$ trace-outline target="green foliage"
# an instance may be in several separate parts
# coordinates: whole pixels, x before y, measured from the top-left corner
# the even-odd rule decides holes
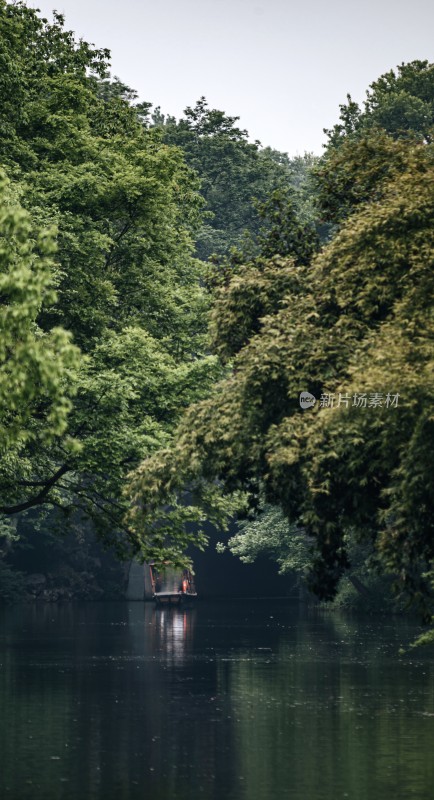
[[[239,531],[228,540],[227,547],[233,555],[237,556],[245,563],[252,563],[261,555],[267,555],[277,563],[281,574],[295,572],[301,580],[306,577],[310,567],[312,558],[311,552],[312,546],[304,530],[295,524],[290,525],[279,507],[268,506],[263,509],[256,518],[239,521]]]
[[[135,496],[144,505],[139,517],[146,522],[147,509],[172,502],[180,488],[188,485],[202,503],[204,484],[219,487],[222,498],[245,504],[243,491],[254,497],[262,481],[267,502],[280,505],[291,523],[301,521],[309,536],[315,537],[317,553],[310,584],[322,598],[332,598],[349,562],[346,532],[351,527],[360,540],[376,544],[384,569],[393,573],[401,590],[409,593],[416,602],[430,599],[424,572],[430,570],[434,557],[434,521],[428,497],[433,493],[433,465],[428,443],[432,439],[433,355],[433,195],[434,175],[432,145],[402,145],[403,168],[384,180],[379,197],[361,205],[309,267],[300,268],[290,259],[269,263],[266,269],[247,265],[222,292],[214,312],[219,321],[217,344],[233,356],[233,373],[220,383],[211,397],[190,409],[182,420],[174,447],[144,464],[131,482]],[[324,402],[307,411],[299,408],[299,392],[310,391]],[[364,407],[357,404],[358,395],[375,398],[380,392],[383,404]],[[250,307],[252,316],[241,336],[234,340],[234,333]],[[286,282],[277,304],[273,299],[273,283],[279,279]],[[399,394],[398,407],[390,407],[390,395]],[[326,396],[336,398],[332,408],[326,406]]]
[[[146,455],[167,442],[181,409],[200,397],[219,372],[215,357],[203,358],[208,302],[202,279],[203,267],[192,255],[202,204],[196,179],[179,150],[163,142],[161,131],[142,125],[145,109],[132,107],[135,96],[122,82],[108,80],[108,51],[95,49],[64,29],[63,16],[55,14],[52,24],[24,5],[0,2],[0,50],[4,63],[0,83],[0,156],[11,183],[8,190],[17,208],[9,208],[2,184],[0,231],[2,245],[1,297],[5,299],[0,324],[0,423],[4,450],[0,475],[0,510],[9,516],[33,507],[60,506],[67,522],[73,509],[91,517],[100,535],[124,552],[127,543],[137,551],[142,533],[126,529],[123,519],[127,504],[121,496],[127,473]],[[77,344],[83,355],[78,364]]]
[[[348,138],[343,141],[339,149],[330,149],[325,159],[316,171],[318,182],[318,201],[327,220],[339,224],[366,202],[380,200],[390,181],[406,170],[408,162],[409,141],[395,140],[382,130],[368,131],[364,138],[355,140]],[[415,152],[420,141],[414,139]]]
[[[37,319],[44,305],[52,306],[56,299],[52,274],[52,261],[55,245],[53,230],[39,229],[33,225],[29,214],[16,202],[12,189],[3,174],[0,178],[0,446],[2,470],[13,468],[19,449],[24,444],[34,446],[38,442],[44,446],[65,431],[71,406],[71,385],[78,365],[78,351],[71,343],[69,335],[60,328],[44,331],[37,325]]]
[[[118,561],[113,554],[104,550],[100,543],[96,540],[92,524],[85,521],[79,512],[74,511],[66,527],[62,512],[47,507],[43,514],[34,509],[20,515],[16,523],[16,542],[9,552],[3,564],[4,568],[12,568],[11,573],[22,574],[22,600],[68,601],[72,599],[122,599],[126,580],[125,565]],[[4,588],[0,561],[0,591]]]
[[[277,255],[282,256],[293,256],[297,264],[307,266],[318,247],[318,236],[313,218],[301,218],[298,212],[294,191],[275,189],[264,202],[258,205],[258,212],[261,220],[267,224],[260,229],[257,242],[261,256],[265,258],[270,258]]]
[[[221,287],[216,296],[216,302],[211,314],[210,334],[213,348],[224,361],[231,359],[248,343],[251,338],[261,330],[263,319],[279,310],[282,300],[288,292],[297,293],[303,284],[303,272],[294,267],[294,261],[277,256],[270,259],[259,258],[239,269],[230,282]]]
[[[11,603],[21,600],[25,597],[26,593],[25,575],[22,572],[12,568],[0,558],[0,602]]]
[[[307,535],[306,529],[295,523],[290,525],[280,507],[266,506],[261,508],[256,518],[239,520],[237,533],[229,539],[227,545],[219,545],[220,552],[227,549],[245,563],[253,563],[259,556],[264,555],[275,561],[281,574],[291,573],[296,575],[301,586],[307,587],[309,576],[312,571],[314,560],[318,555],[315,551],[316,539]],[[386,577],[380,572],[377,558],[371,542],[359,540],[353,529],[347,529],[343,535],[348,554],[349,568],[339,585],[337,593],[333,603],[334,607],[367,611],[397,611],[397,605],[392,596],[391,579]]]
[[[391,178],[406,168],[406,156],[409,146],[431,141],[434,122],[434,66],[426,61],[415,61],[398,67],[396,73],[392,70],[382,76],[370,86],[363,110],[348,96],[347,104],[341,106],[340,122],[327,132],[329,140],[326,151],[317,171],[318,204],[325,219],[338,224],[363,203],[371,199],[378,200],[381,196],[382,188]]]
[[[59,507],[62,520],[90,519],[102,538],[123,553],[139,550],[143,557],[185,565],[188,544],[206,544],[203,522],[224,526],[236,510],[258,508],[259,498],[278,508],[269,539],[261,520],[247,525],[231,545],[246,559],[267,546],[283,568],[310,570],[310,584],[322,598],[332,598],[356,551],[376,552],[384,570],[395,576],[397,587],[431,613],[434,553],[433,480],[433,288],[434,221],[433,66],[417,61],[381,77],[371,88],[363,111],[350,100],[341,110],[341,123],[330,132],[328,150],[312,183],[313,158],[293,159],[250,141],[235,119],[208,107],[203,97],[179,122],[136,102],[135,93],[108,73],[108,52],[76,40],[57,13],[51,24],[23,4],[0,1],[0,161],[5,173],[0,182],[0,511],[4,519],[38,506]],[[215,291],[210,333],[215,356],[207,356],[208,283]],[[324,399],[311,410],[302,410],[297,399],[304,390]],[[212,271],[193,256],[217,253]],[[315,543],[313,560],[306,562],[305,539]],[[360,405],[357,397],[379,398],[383,403]],[[390,407],[390,394],[399,394],[399,405]],[[318,191],[322,222],[314,201]]]
[[[237,127],[238,118],[228,116],[223,112],[209,107],[203,96],[193,108],[186,108],[182,119],[177,122],[173,117],[165,118],[157,108],[152,118],[154,125],[162,131],[165,141],[182,149],[188,164],[197,172],[201,182],[201,193],[204,199],[207,216],[197,234],[196,249],[198,257],[204,260],[214,254],[227,255],[232,248],[244,249],[246,231],[254,241],[261,229],[261,214],[257,205],[264,203],[273,191],[293,189],[293,199],[302,216],[310,220],[315,217],[312,201],[313,189],[310,182],[310,173],[315,160],[310,154],[290,160],[287,155],[268,148],[262,148],[259,142],[248,142],[248,132]]]
[[[347,95],[347,104],[340,105],[340,122],[327,132],[329,139],[329,147],[338,148],[346,138],[363,138],[371,130],[375,128],[384,130],[394,138],[405,138],[415,136],[431,141],[431,129],[434,124],[434,65],[426,61],[415,60],[397,67],[397,71],[391,70],[372,83],[367,92],[363,110]]]
[[[5,560],[8,552],[11,548],[18,538],[16,527],[10,519],[0,516],[0,602],[12,602],[21,598],[25,595],[25,582],[23,573],[12,568]]]

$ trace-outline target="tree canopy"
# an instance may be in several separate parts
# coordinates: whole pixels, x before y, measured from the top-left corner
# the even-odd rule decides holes
[[[249,142],[248,132],[236,126],[239,118],[226,115],[223,111],[209,108],[205,97],[201,97],[193,108],[187,107],[182,118],[178,121],[171,116],[165,117],[157,107],[151,118],[154,125],[162,131],[164,141],[181,149],[189,166],[194,169],[200,179],[200,191],[205,203],[206,217],[197,233],[196,250],[198,257],[205,260],[214,254],[221,255],[229,254],[231,248],[244,249],[247,235],[254,243],[262,225],[260,207],[274,191],[292,189],[292,202],[302,217],[314,220],[315,216],[312,200],[311,171],[316,162],[315,157],[308,154],[291,159],[285,154],[268,147],[262,147],[259,141]]]
[[[201,201],[196,178],[186,164],[180,150],[163,143],[161,131],[144,126],[125,88],[108,90],[108,51],[95,49],[65,29],[62,15],[55,14],[52,24],[21,3],[0,3],[0,39],[3,58],[0,123],[0,157],[9,180],[9,192],[16,200],[16,210],[8,205],[2,183],[3,295],[7,299],[2,326],[1,358],[4,377],[13,373],[13,382],[1,390],[0,427],[10,439],[14,432],[14,457],[3,459],[0,486],[0,513],[7,516],[39,505],[57,505],[66,514],[74,508],[92,516],[103,537],[138,544],[135,536],[125,528],[122,489],[128,471],[147,453],[166,442],[179,411],[204,392],[218,370],[214,358],[197,359],[203,351],[207,297],[201,282],[202,266],[193,256],[195,232],[200,224]],[[83,355],[78,362],[77,346]]]
[[[382,75],[372,83],[367,91],[363,109],[347,94],[347,103],[340,106],[340,122],[328,131],[329,147],[339,147],[346,138],[362,138],[374,128],[384,130],[394,138],[406,138],[415,136],[431,141],[434,118],[434,65],[425,60],[416,60],[408,63],[404,63]]]
[[[0,404],[2,410],[0,421],[0,444],[3,466],[6,460],[15,469],[17,456],[22,446],[39,439],[47,445],[66,429],[68,413],[71,408],[71,383],[79,366],[78,351],[71,343],[71,337],[61,328],[43,331],[36,322],[43,306],[51,306],[56,300],[52,270],[55,243],[53,231],[49,229],[38,229],[33,225],[29,214],[20,206],[9,183],[3,174],[0,178]]]
[[[348,97],[321,161],[309,156],[293,159],[250,140],[236,118],[209,107],[204,97],[178,121],[154,111],[118,79],[109,78],[109,52],[75,39],[58,13],[50,23],[24,4],[0,1],[0,443],[0,536],[7,520],[28,509],[55,508],[65,517],[90,517],[99,534],[122,552],[140,551],[143,558],[184,564],[189,543],[206,544],[202,522],[224,525],[233,515],[271,506],[274,531],[269,543],[282,567],[304,556],[304,539],[315,546],[309,564],[311,586],[320,597],[331,599],[357,548],[372,552],[399,587],[431,613],[434,571],[433,456],[434,325],[433,306],[434,66],[418,60],[385,74],[370,87],[363,110]],[[264,526],[257,522],[234,545],[245,558],[264,547]],[[315,398],[308,408],[299,403],[303,392]],[[284,552],[284,536],[293,536],[291,552]]]
[[[318,168],[317,197],[323,216],[330,222],[338,224],[360,205],[375,196],[378,187],[389,173],[406,167],[399,155],[407,152],[399,144],[431,142],[434,123],[434,66],[427,61],[414,61],[399,66],[396,72],[391,70],[372,83],[366,94],[366,98],[363,109],[348,96],[347,103],[340,106],[340,121],[330,130],[324,132],[328,134],[327,148]]]
[[[214,310],[214,349],[233,361],[231,374],[219,384],[212,396],[189,410],[180,425],[175,446],[144,463],[132,479],[133,515],[148,527],[148,548],[170,546],[171,525],[187,515],[182,487],[208,502],[209,487],[239,507],[259,494],[282,507],[289,521],[301,524],[317,544],[311,585],[323,598],[332,597],[348,562],[344,531],[351,525],[361,538],[375,542],[385,566],[414,597],[430,596],[428,581],[433,559],[432,466],[429,442],[432,436],[433,346],[433,145],[389,141],[384,133],[390,157],[373,194],[348,217],[330,243],[304,268],[291,259],[277,257],[245,266],[221,293]],[[165,539],[153,529],[152,518],[161,512],[161,505],[173,509],[166,513]],[[298,394],[309,391],[318,399],[313,409],[301,409]]]

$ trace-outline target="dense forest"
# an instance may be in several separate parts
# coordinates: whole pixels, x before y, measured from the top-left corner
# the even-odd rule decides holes
[[[7,600],[37,595],[38,580],[48,599],[122,594],[123,561],[134,556],[185,565],[188,546],[208,544],[204,524],[219,528],[220,546],[248,562],[265,553],[282,572],[294,571],[319,599],[350,602],[353,591],[369,602],[411,603],[431,621],[434,574],[434,415],[434,140],[434,64],[418,60],[386,73],[369,87],[362,107],[348,96],[321,156],[290,157],[252,140],[235,118],[209,106],[204,96],[178,120],[139,100],[134,91],[110,75],[109,53],[75,38],[57,13],[51,23],[24,5],[0,2],[0,449],[0,597]],[[228,539],[223,531],[237,517],[238,531]],[[314,396],[309,408],[299,404],[303,392]]]

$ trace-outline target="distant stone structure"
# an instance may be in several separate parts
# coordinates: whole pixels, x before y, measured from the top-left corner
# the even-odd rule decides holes
[[[138,561],[132,560],[130,564],[128,576],[128,584],[126,594],[126,600],[142,600],[152,599],[153,593],[151,582],[151,578],[149,565],[146,563],[139,563]]]

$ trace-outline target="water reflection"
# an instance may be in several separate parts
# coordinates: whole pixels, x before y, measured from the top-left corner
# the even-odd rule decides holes
[[[168,606],[159,608],[150,603],[131,603],[128,608],[128,621],[132,647],[138,656],[152,653],[154,657],[158,655],[159,660],[167,664],[181,665],[190,657],[193,647],[193,638],[196,609],[194,608]]]
[[[232,655],[230,688],[237,729],[237,762],[244,779],[248,798],[274,797],[285,786],[291,786],[291,797],[320,798],[344,797],[357,798],[429,798],[433,796],[434,767],[432,754],[434,727],[433,666],[422,659],[397,659],[397,629],[385,630],[386,640],[381,639],[378,627],[367,625],[363,628],[332,618],[307,625],[299,625],[284,636],[258,669],[257,661],[245,660],[242,649]],[[227,676],[224,672],[221,683],[227,687]]]
[[[202,604],[190,609],[161,608],[142,603],[20,607],[1,612],[0,661],[0,796],[14,800],[103,798],[133,800],[150,796],[154,800],[182,800],[196,796],[214,800],[266,800],[277,795],[299,800],[333,800],[337,797],[365,800],[433,799],[434,675],[432,652],[424,651],[402,658],[398,656],[399,645],[414,637],[414,627],[401,621],[357,621],[335,615],[323,616],[300,607],[245,602]]]

